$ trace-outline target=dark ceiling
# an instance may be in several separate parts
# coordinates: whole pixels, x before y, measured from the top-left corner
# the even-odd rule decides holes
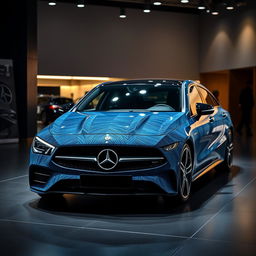
[[[132,8],[143,9],[147,3],[150,4],[150,10],[169,11],[189,13],[199,13],[203,11],[197,9],[200,3],[207,7],[205,8],[210,10],[215,9],[226,11],[225,8],[227,5],[227,3],[231,3],[235,8],[235,10],[242,8],[246,6],[251,2],[256,2],[256,0],[191,0],[187,3],[181,3],[181,0],[162,0],[164,1],[159,0],[162,4],[158,6],[153,5],[154,0],[85,0],[85,5],[95,5],[110,6],[117,7]],[[56,2],[61,2],[77,4],[78,2],[84,0],[56,0]],[[40,0],[43,1],[49,1],[47,0]]]

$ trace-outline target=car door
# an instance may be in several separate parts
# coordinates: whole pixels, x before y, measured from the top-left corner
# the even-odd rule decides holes
[[[212,125],[210,121],[211,115],[205,115],[199,116],[197,115],[196,106],[197,103],[205,103],[201,95],[198,90],[197,85],[193,84],[189,88],[189,94],[188,92],[190,111],[190,133],[193,138],[195,146],[195,162],[194,164],[195,168],[195,172],[199,171],[199,170],[208,165],[212,161],[208,158],[210,153],[208,148],[212,140],[211,135]]]
[[[210,129],[210,137],[209,144],[206,150],[207,150],[209,158],[212,160],[221,159],[220,155],[224,155],[222,154],[223,148],[219,146],[221,146],[223,141],[223,136],[225,136],[225,128],[223,120],[225,116],[224,115],[224,111],[211,93],[211,92],[204,88],[200,86],[197,86],[198,90],[201,95],[202,98],[204,103],[212,105],[214,108],[214,113],[210,115],[209,119]]]

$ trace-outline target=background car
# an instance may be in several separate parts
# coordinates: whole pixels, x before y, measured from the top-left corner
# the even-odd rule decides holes
[[[42,95],[38,97],[38,102],[37,111],[38,119],[41,120],[44,125],[46,125],[53,121],[65,112],[65,107],[66,107],[73,104],[73,100],[72,98],[53,96]]]
[[[222,108],[212,94],[203,86],[193,81],[159,80],[134,80],[136,81],[110,82],[99,85],[89,93],[70,111],[60,117],[36,136],[32,144],[30,162],[30,182],[31,190],[42,196],[67,193],[90,194],[141,194],[176,195],[181,201],[185,201],[190,197],[191,183],[216,166],[223,170],[228,170],[232,163],[233,141],[233,126],[228,112]]]

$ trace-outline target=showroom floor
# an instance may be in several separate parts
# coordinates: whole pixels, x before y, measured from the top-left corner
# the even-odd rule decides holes
[[[173,201],[168,204],[162,198],[142,197],[132,197],[98,198],[66,195],[61,202],[48,202],[41,199],[35,194],[29,191],[27,171],[28,159],[28,145],[24,143],[19,145],[0,145],[0,240],[1,256],[8,255],[30,256],[45,255],[49,256],[56,255],[87,255],[91,256],[98,255],[156,255],[160,256],[165,255],[256,255],[256,147],[252,139],[240,138],[236,142],[234,165],[230,173],[211,172],[194,184],[192,199],[186,205],[179,205]]]

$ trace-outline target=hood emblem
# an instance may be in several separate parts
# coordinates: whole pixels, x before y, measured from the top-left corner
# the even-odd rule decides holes
[[[109,170],[113,169],[117,165],[119,161],[118,156],[115,151],[114,151],[110,149],[104,149],[98,154],[97,159],[97,163],[100,168],[104,170]]]
[[[109,134],[106,134],[105,139],[105,141],[107,141],[111,140],[111,138]]]

